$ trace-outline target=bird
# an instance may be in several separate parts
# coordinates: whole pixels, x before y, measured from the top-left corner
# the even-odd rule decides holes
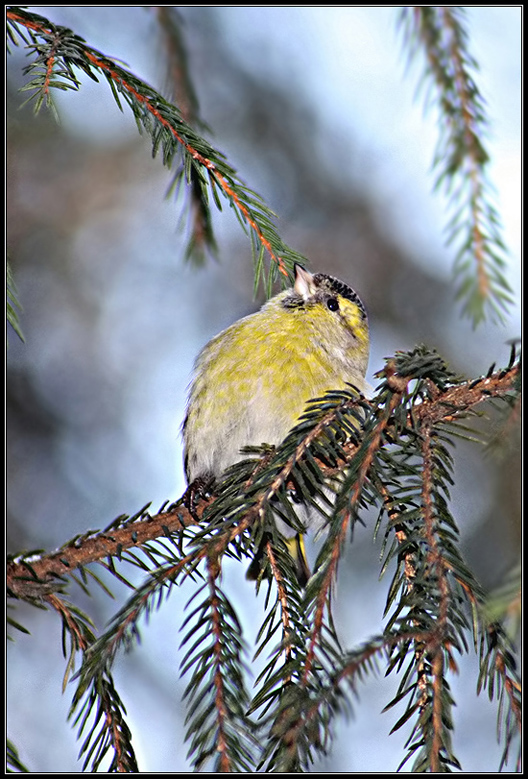
[[[188,485],[217,482],[226,469],[246,456],[241,451],[244,447],[265,444],[277,446],[300,419],[309,400],[321,396],[328,390],[346,389],[350,384],[363,393],[369,392],[366,377],[369,354],[369,332],[367,312],[358,294],[347,284],[325,273],[312,273],[297,262],[294,266],[292,287],[273,296],[256,312],[238,320],[210,340],[197,356],[189,388],[186,412],[182,427],[185,472]],[[274,520],[290,554],[299,584],[304,587],[310,577],[303,536],[278,516]],[[248,571],[247,578],[258,579],[263,553],[261,548]]]

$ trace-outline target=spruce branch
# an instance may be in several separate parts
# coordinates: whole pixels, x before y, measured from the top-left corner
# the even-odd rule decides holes
[[[64,657],[68,660],[63,681],[63,692],[64,692],[69,679],[74,670],[76,652],[85,652],[95,640],[94,626],[90,618],[73,605],[53,593],[49,593],[44,600],[61,616],[63,628],[62,647]],[[67,645],[69,640],[69,651]]]
[[[201,116],[198,97],[192,79],[189,67],[189,59],[184,37],[182,31],[184,20],[177,7],[169,6],[150,6],[159,24],[162,39],[166,54],[167,71],[166,80],[166,89],[170,98],[178,105],[185,120],[194,126],[207,129],[207,125]]]
[[[450,440],[445,434],[447,415],[443,420],[429,416],[428,400],[423,400],[413,411],[413,426],[404,426],[392,432],[392,445],[397,450],[381,452],[384,471],[379,477],[383,485],[384,506],[388,516],[387,540],[395,534],[381,569],[385,572],[389,560],[396,559],[397,567],[388,593],[387,610],[393,609],[386,628],[387,635],[411,636],[417,630],[424,638],[413,638],[414,652],[409,660],[410,645],[399,644],[389,664],[389,671],[408,663],[396,696],[387,708],[408,699],[406,709],[392,730],[398,729],[415,717],[417,718],[407,744],[408,753],[401,766],[414,754],[413,770],[444,771],[459,765],[451,746],[452,717],[450,712],[454,702],[447,681],[447,671],[458,668],[453,653],[467,651],[468,612],[473,615],[473,629],[476,646],[482,640],[486,646],[485,596],[460,556],[457,544],[457,527],[448,510],[449,487],[453,482],[451,475],[452,460],[449,450]],[[502,704],[499,698],[499,720],[504,716],[507,732],[504,762],[518,723],[516,716],[518,702],[510,695],[505,716],[501,714]],[[508,691],[518,690],[515,663],[506,638],[500,630],[495,634],[501,658],[506,657],[511,676]],[[483,656],[481,648],[481,672],[493,689],[495,672],[488,656]],[[430,374],[423,383],[423,388],[437,400],[441,394]],[[491,371],[484,379],[465,385],[463,392],[470,392],[477,386],[483,389],[492,377]],[[415,436],[421,442],[419,460],[415,448],[409,458],[408,439]]]
[[[295,464],[339,416],[340,406],[353,408],[357,399],[341,398],[340,405],[334,402],[293,448],[292,454],[276,469],[274,479],[245,514],[242,524],[222,524],[226,507],[221,495],[202,497],[195,503],[192,514],[180,501],[151,516],[145,507],[132,517],[119,517],[111,522],[106,529],[77,536],[64,544],[60,549],[49,553],[29,553],[9,558],[7,564],[8,596],[28,601],[56,587],[60,588],[67,577],[90,563],[108,558],[119,558],[129,549],[140,548],[150,541],[177,536],[187,528],[200,526],[219,515],[221,528],[229,528],[225,539],[219,538],[212,543],[220,556],[230,543],[252,526],[282,487],[287,487]],[[420,426],[455,421],[490,399],[506,398],[514,393],[520,372],[520,365],[513,345],[511,360],[507,367],[475,380],[454,383],[434,392],[413,407],[412,414],[405,410],[404,424]],[[394,361],[388,361],[384,374],[397,391],[400,381],[406,386],[406,380],[395,373],[403,368]],[[340,469],[352,460],[357,451],[357,445],[349,443],[342,446],[343,458]],[[249,468],[248,479],[254,469],[256,490],[261,482],[264,471],[259,460]],[[334,476],[337,470],[323,459],[319,464],[322,474],[328,477]],[[202,560],[207,552],[200,552]],[[392,429],[393,421],[387,428]]]
[[[8,7],[7,14],[10,38],[17,45],[21,40],[36,58],[26,69],[33,79],[22,88],[32,91],[37,112],[45,103],[50,106],[51,88],[78,90],[81,84],[74,72],[77,68],[96,81],[101,76],[108,82],[117,105],[122,111],[122,99],[132,111],[140,133],[144,132],[151,138],[153,157],[160,151],[164,165],[171,170],[176,156],[182,161],[173,181],[173,186],[184,177],[194,192],[194,204],[198,203],[202,215],[198,217],[202,232],[199,240],[194,234],[194,244],[203,240],[211,248],[213,244],[208,203],[210,196],[221,207],[218,194],[225,198],[250,236],[256,271],[256,286],[262,282],[268,295],[279,275],[284,281],[293,279],[294,263],[306,264],[306,259],[286,245],[279,236],[275,226],[276,215],[270,210],[259,195],[244,184],[222,154],[213,147],[186,121],[180,108],[165,100],[162,95],[130,72],[115,60],[88,46],[82,38],[66,28],[54,25],[49,20],[18,7]],[[266,253],[271,263],[267,272],[262,260]]]
[[[335,717],[349,710],[349,691],[356,692],[360,679],[382,655],[388,658],[388,670],[403,675],[397,694],[387,707],[406,704],[393,730],[412,724],[405,761],[414,755],[415,770],[445,770],[458,765],[451,743],[453,701],[447,677],[457,668],[456,654],[468,651],[466,635],[472,629],[481,664],[479,687],[498,700],[505,763],[520,724],[520,687],[509,642],[498,626],[489,627],[483,592],[460,556],[456,525],[448,510],[451,475],[450,436],[456,425],[485,401],[503,399],[514,407],[520,366],[514,348],[508,366],[469,382],[453,376],[437,354],[421,347],[388,360],[375,398],[369,402],[354,392],[332,392],[314,401],[281,446],[232,466],[211,496],[197,499],[192,514],[181,501],[150,517],[145,506],[133,517],[118,517],[104,531],[79,537],[50,555],[23,556],[10,561],[8,575],[11,595],[35,603],[49,603],[60,612],[70,647],[67,674],[73,670],[73,655],[83,653],[71,712],[85,737],[81,750],[94,770],[111,749],[114,766],[133,765],[133,753],[123,707],[110,674],[117,652],[138,640],[140,623],[188,576],[204,581],[188,605],[183,644],[188,647],[181,671],[190,675],[186,696],[189,704],[188,735],[196,767],[216,758],[216,770],[250,770],[259,761],[259,770],[306,771],[331,742]],[[388,590],[385,634],[350,652],[343,650],[331,613],[331,592],[345,538],[365,508],[382,507],[387,518],[382,571],[394,560],[397,566]],[[265,616],[257,640],[256,656],[268,651],[271,656],[257,680],[252,701],[245,690],[244,646],[238,617],[218,582],[225,554],[241,559],[252,553],[261,546],[270,572]],[[149,573],[98,639],[87,635],[81,618],[61,597],[69,579],[78,570],[86,587],[85,565],[96,561],[121,579],[114,563],[131,564]],[[298,586],[290,558],[272,517],[277,513],[297,527],[292,491],[326,516],[328,533],[306,591]],[[253,740],[256,725],[248,717],[258,712],[259,747]],[[332,502],[324,494],[328,487],[335,496]]]
[[[7,321],[19,338],[23,341],[25,340],[21,329],[17,309],[21,312],[22,308],[19,302],[17,290],[9,259],[7,259],[6,266],[6,307]]]
[[[465,9],[455,6],[415,6],[403,8],[401,15],[411,56],[423,49],[427,63],[426,76],[436,88],[440,117],[441,133],[435,154],[434,166],[437,171],[436,188],[442,187],[451,198],[450,207],[453,214],[446,228],[448,244],[455,243],[458,247],[454,268],[457,285],[457,298],[463,301],[463,311],[476,325],[489,314],[500,322],[512,301],[510,286],[504,275],[506,253],[499,216],[493,204],[486,169],[490,159],[484,145],[487,123],[484,100],[478,88],[475,73],[478,67],[468,48],[468,35],[465,24]]]
[[[339,642],[332,625],[325,618],[331,619],[331,594],[333,585],[337,577],[337,568],[348,531],[359,512],[360,500],[365,500],[365,484],[374,459],[383,443],[384,435],[388,422],[402,398],[407,381],[395,375],[393,365],[386,367],[387,383],[390,389],[388,401],[373,418],[370,427],[367,421],[362,431],[362,444],[357,448],[336,495],[334,514],[329,523],[328,537],[319,555],[316,565],[316,573],[307,586],[303,607],[309,624],[308,648],[303,665],[300,686],[304,693],[310,688],[317,688],[319,672],[314,670],[325,666],[331,657],[330,669],[339,655]],[[318,703],[312,711],[315,719],[310,721],[312,728],[315,724],[324,735],[322,742],[328,738],[326,720],[329,715],[325,701],[323,708]],[[297,743],[297,739],[292,739],[292,722],[283,733],[290,746],[289,752],[290,760],[293,755],[292,745]],[[297,721],[296,732],[299,736],[299,722],[304,721],[305,713],[303,709],[302,718]],[[327,414],[326,427],[330,423]]]
[[[188,630],[182,641],[182,647],[192,640],[191,647],[182,661],[182,674],[193,668],[193,676],[184,693],[189,703],[187,738],[191,743],[189,753],[197,770],[214,757],[213,768],[214,772],[251,771],[259,750],[258,742],[252,735],[252,727],[246,716],[249,700],[246,689],[242,656],[245,650],[240,622],[232,605],[218,585],[218,565],[216,559],[207,559],[206,599],[187,616],[184,625]],[[191,600],[192,603],[203,590],[199,590]]]
[[[478,615],[483,616],[479,650],[480,670],[477,685],[478,694],[486,687],[489,699],[498,701],[497,730],[497,739],[505,744],[499,770],[507,764],[511,747],[516,737],[522,733],[522,715],[521,684],[516,672],[516,665],[511,645],[499,623],[495,622],[490,624],[486,620],[486,604],[484,600],[484,606]],[[521,772],[521,742],[516,757],[516,770]]]
[[[486,609],[489,625],[493,624],[497,622],[506,623],[508,627],[508,634],[513,638],[520,631],[522,616],[522,567],[520,563],[513,567],[507,574],[503,582],[489,594],[486,603]],[[517,407],[514,412],[517,413]]]
[[[69,718],[79,725],[78,738],[88,731],[80,751],[81,756],[86,754],[83,770],[90,764],[92,772],[97,771],[108,752],[112,751],[113,755],[109,771],[139,772],[131,741],[131,733],[125,721],[126,711],[113,682],[111,669],[117,653],[122,647],[128,647],[139,638],[138,623],[141,617],[148,616],[154,608],[158,608],[164,598],[168,596],[179,575],[185,570],[189,556],[177,563],[152,570],[146,580],[114,617],[106,631],[84,649],[81,667],[74,677],[77,684],[70,709]]]
[[[209,130],[200,113],[199,102],[189,69],[188,55],[182,30],[184,21],[177,8],[169,6],[152,7],[158,22],[165,50],[167,66],[166,89],[169,100],[179,107],[183,119],[192,126],[204,132]],[[214,235],[206,181],[198,175],[194,166],[189,171],[189,185],[186,190],[189,200],[188,208],[191,234],[186,251],[186,257],[198,265],[205,263],[206,253],[217,254],[217,247]],[[183,163],[175,173],[168,193],[180,191],[179,185],[185,181],[185,166]]]
[[[80,756],[85,755],[83,771],[90,767],[90,772],[96,772],[101,766],[106,755],[111,751],[112,759],[107,772],[139,772],[131,740],[131,733],[125,720],[126,711],[115,688],[112,677],[108,672],[100,676],[87,696],[73,724],[79,725],[78,735],[79,739],[89,725],[89,732],[81,747]]]
[[[460,767],[452,752],[449,730],[453,728],[450,711],[452,702],[445,676],[444,661],[444,652],[449,653],[451,642],[448,617],[451,604],[451,595],[448,582],[448,569],[437,536],[437,527],[436,504],[438,500],[437,491],[439,462],[435,462],[432,439],[433,433],[430,427],[426,426],[422,433],[422,451],[423,473],[421,501],[425,540],[427,545],[427,575],[437,583],[438,597],[438,607],[434,628],[423,647],[426,652],[427,662],[424,657],[420,657],[419,666],[421,695],[420,700],[421,720],[418,730],[420,740],[426,742],[414,764],[415,771],[424,766],[436,773],[446,769],[449,764]],[[430,680],[427,672],[429,666]]]
[[[21,760],[16,746],[8,739],[6,739],[6,772],[11,773],[15,772],[20,773],[27,773],[30,771]]]
[[[111,522],[109,526],[102,531],[90,532],[73,538],[59,549],[46,555],[38,552],[25,554],[9,559],[7,566],[7,587],[9,596],[29,601],[37,600],[48,592],[64,587],[65,577],[73,575],[77,570],[82,570],[90,563],[122,558],[126,551],[135,548],[145,548],[149,541],[167,538],[177,538],[187,526],[196,523],[207,504],[207,499],[196,510],[196,517],[192,516],[182,505],[175,504],[167,510],[152,516],[147,513],[147,505],[132,517],[121,516]]]
[[[280,606],[280,618],[282,625],[282,641],[284,648],[284,661],[286,666],[290,662],[292,653],[292,645],[291,638],[293,630],[293,621],[287,587],[272,544],[268,539],[266,546],[266,554],[269,560],[273,579],[277,589],[277,605]],[[274,631],[274,629],[266,635],[265,640],[255,653],[254,660],[259,655],[263,648],[269,641]],[[263,634],[264,628],[268,622],[267,618],[262,627],[259,636]],[[291,677],[285,677],[285,683],[291,682]]]

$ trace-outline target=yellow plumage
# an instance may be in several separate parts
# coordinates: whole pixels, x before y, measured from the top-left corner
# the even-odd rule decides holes
[[[364,307],[356,293],[344,283],[324,274],[311,274],[297,264],[293,288],[274,296],[257,312],[236,322],[211,340],[198,356],[190,390],[186,417],[183,426],[185,469],[189,484],[198,479],[218,479],[226,468],[244,456],[239,452],[243,446],[280,443],[304,411],[307,400],[323,395],[328,389],[344,389],[349,382],[366,391],[365,375],[368,361],[369,341],[367,317]],[[307,569],[301,538],[287,545],[297,564],[300,580],[305,581]],[[287,538],[295,537],[295,531],[277,519],[278,530]]]

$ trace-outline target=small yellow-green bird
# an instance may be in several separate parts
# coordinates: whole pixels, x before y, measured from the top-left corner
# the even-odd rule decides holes
[[[369,339],[367,313],[359,297],[349,286],[333,277],[322,273],[312,274],[297,263],[293,287],[273,297],[257,312],[239,320],[208,342],[198,356],[190,388],[186,416],[182,426],[186,477],[190,486],[195,480],[216,481],[228,467],[245,456],[240,452],[243,447],[265,443],[278,446],[303,413],[308,401],[333,389],[345,389],[351,383],[363,393],[369,388],[365,378],[368,363]],[[310,575],[301,535],[278,517],[275,521],[293,559],[299,583],[304,587]],[[257,571],[251,566],[247,576],[256,578]]]

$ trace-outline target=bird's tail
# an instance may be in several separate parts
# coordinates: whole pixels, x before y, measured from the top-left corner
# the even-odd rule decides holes
[[[304,538],[303,534],[298,534],[291,538],[283,538],[289,553],[294,563],[295,572],[299,583],[301,587],[305,587],[311,575],[310,569],[306,557]],[[246,578],[254,581],[258,579],[262,568],[262,560],[268,539],[264,538],[260,544],[258,549],[246,573]]]
[[[304,540],[304,536],[298,533],[293,538],[285,539],[285,542],[289,552],[294,562],[296,575],[299,583],[301,587],[305,587],[311,575],[311,572],[306,557],[306,553]]]

